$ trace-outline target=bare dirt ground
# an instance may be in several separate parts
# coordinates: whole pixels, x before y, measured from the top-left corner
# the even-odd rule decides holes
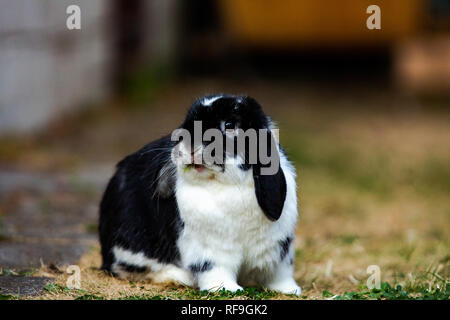
[[[146,143],[172,131],[181,122],[190,103],[197,97],[206,93],[225,92],[250,94],[259,100],[265,110],[279,124],[281,141],[296,166],[298,175],[299,221],[295,243],[295,277],[304,291],[301,298],[318,299],[337,297],[356,298],[448,297],[450,262],[450,112],[448,101],[421,100],[380,89],[310,86],[293,83],[270,83],[259,81],[240,84],[235,81],[186,79],[162,88],[151,100],[133,108],[114,102],[60,122],[37,136],[2,138],[0,153],[0,238],[0,265],[3,276],[25,275],[52,278],[43,289],[32,296],[7,293],[9,298],[32,299],[201,299],[225,298],[244,299],[252,298],[291,299],[295,298],[261,290],[247,289],[244,293],[235,295],[203,293],[174,285],[156,285],[149,282],[136,283],[113,278],[99,271],[100,257],[96,235],[97,207],[102,192],[116,162]],[[391,287],[384,285],[380,295],[369,294],[365,288],[368,265],[379,265],[382,281],[389,283]],[[78,264],[81,269],[81,290],[67,289],[65,267],[69,264]]]

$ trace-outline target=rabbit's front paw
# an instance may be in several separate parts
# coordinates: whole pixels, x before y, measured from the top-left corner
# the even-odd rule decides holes
[[[268,286],[269,289],[280,292],[286,294],[290,294],[297,295],[297,296],[301,295],[302,291],[301,287],[300,287],[296,284],[294,280],[288,280],[290,281],[286,281],[274,283]]]
[[[206,284],[199,289],[203,290],[207,290],[211,292],[216,292],[224,289],[224,290],[232,292],[235,292],[239,290],[243,290],[243,288],[236,283],[234,282],[219,282],[221,283],[216,283]]]

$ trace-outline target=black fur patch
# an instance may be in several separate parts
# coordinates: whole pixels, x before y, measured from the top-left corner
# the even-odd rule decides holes
[[[144,273],[148,271],[147,267],[140,267],[135,265],[131,265],[126,263],[120,262],[119,265],[124,271],[132,273]]]
[[[280,260],[282,260],[285,258],[289,251],[289,248],[293,240],[293,236],[289,236],[284,239],[279,241],[280,249]]]
[[[251,165],[249,164],[241,164],[240,163],[239,168],[244,171],[248,171],[251,167]]]
[[[171,180],[167,180],[165,187],[170,188],[164,191],[164,197],[157,193],[157,188],[161,169],[169,160],[173,144],[169,135],[149,144],[137,152],[128,156],[118,164],[116,173],[110,181],[103,196],[100,208],[100,220],[99,227],[103,261],[103,269],[110,270],[114,260],[113,250],[114,246],[125,248],[133,252],[142,252],[147,258],[154,258],[163,263],[176,263],[179,259],[179,253],[176,242],[183,227],[179,214],[174,193],[168,191],[173,188]]]
[[[201,272],[205,272],[211,270],[214,264],[211,261],[207,260],[207,261],[195,263],[196,264],[190,264],[189,267],[192,273],[196,274]]]

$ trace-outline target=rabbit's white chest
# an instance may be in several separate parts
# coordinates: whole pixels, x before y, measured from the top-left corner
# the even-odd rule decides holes
[[[297,206],[295,176],[295,171],[282,153],[280,164],[285,176],[287,188],[286,198],[281,216],[278,220],[272,221],[267,218],[259,206],[255,192],[252,172],[248,171],[240,175],[237,183],[222,183],[218,180],[188,181],[177,179],[176,188],[176,198],[180,216],[185,226],[177,239],[177,244],[181,258],[182,267],[189,268],[192,263],[198,263],[209,261],[218,266],[231,270],[250,281],[256,277],[264,277],[274,272],[280,262],[281,244],[288,238],[292,239],[297,219]],[[229,180],[236,181],[235,177],[239,175],[239,170]]]
[[[209,258],[214,261],[221,260],[220,264],[237,263],[257,267],[254,262],[254,257],[259,256],[264,261],[271,260],[267,257],[263,258],[265,254],[272,256],[272,251],[276,249],[276,239],[274,243],[274,223],[267,219],[258,205],[251,176],[238,185],[227,185],[215,181],[210,183],[208,187],[189,184],[182,182],[177,185],[176,193],[180,216],[184,223],[184,228],[179,239],[178,244],[182,258],[182,262],[187,264],[201,255],[202,259]]]

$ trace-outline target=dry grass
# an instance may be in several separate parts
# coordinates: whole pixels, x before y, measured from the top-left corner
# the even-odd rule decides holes
[[[402,285],[414,294],[421,288],[441,286],[450,281],[450,240],[448,231],[450,227],[450,117],[448,111],[431,112],[426,110],[427,104],[408,110],[409,100],[369,93],[355,98],[352,93],[327,96],[320,91],[303,91],[298,88],[255,84],[247,91],[262,101],[266,110],[280,125],[281,140],[297,167],[300,205],[300,216],[296,240],[295,277],[304,290],[301,298],[322,299],[324,290],[337,294],[352,291],[360,291],[368,277],[366,270],[369,265],[379,265],[382,281]],[[152,104],[152,109],[138,109],[131,112],[115,111],[94,120],[71,133],[62,134],[65,143],[46,138],[49,142],[41,156],[52,154],[52,160],[65,159],[76,150],[87,159],[116,159],[172,128],[182,119],[184,110],[193,96],[203,94],[205,86],[210,91],[225,91],[240,92],[236,84],[201,82],[164,90]],[[127,298],[213,298],[218,296],[206,296],[187,288],[130,282],[113,278],[98,270],[100,258],[98,245],[94,247],[81,258],[82,291],[64,289],[68,274],[51,272],[59,286],[37,299],[72,299],[77,297],[114,299]],[[255,295],[242,295],[234,298],[257,298],[292,299],[293,297],[262,292]],[[51,271],[42,267],[36,274],[45,275]],[[91,141],[87,147],[82,141]]]

